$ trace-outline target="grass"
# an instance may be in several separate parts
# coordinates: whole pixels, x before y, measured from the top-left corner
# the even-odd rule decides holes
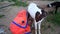
[[[19,0],[0,0],[0,2],[6,1],[10,2],[14,2],[15,4],[12,5],[15,6],[21,6],[26,7],[28,5],[27,2],[23,2],[22,0],[18,1]]]
[[[28,5],[27,2],[17,1],[15,2],[15,6],[21,6],[26,7]]]
[[[53,15],[49,15],[47,18],[47,21],[54,24],[55,25],[56,25],[60,26],[60,11],[59,13]]]

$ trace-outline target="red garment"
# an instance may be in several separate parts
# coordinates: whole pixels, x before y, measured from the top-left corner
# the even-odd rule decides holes
[[[11,29],[12,34],[24,34],[31,31],[30,28],[30,27],[27,23],[27,14],[26,10],[21,10],[23,11],[19,11],[19,12],[12,22],[11,21],[10,27],[10,31]]]

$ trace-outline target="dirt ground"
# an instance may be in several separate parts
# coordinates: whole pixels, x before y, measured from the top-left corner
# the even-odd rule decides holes
[[[9,6],[9,7],[2,9],[0,9],[0,14],[4,14],[5,16],[1,18],[0,19],[0,26],[2,24],[8,27],[9,28],[10,23],[17,14],[19,11],[19,10],[26,9],[26,7],[19,7],[13,6]],[[60,34],[60,27],[58,26],[53,26],[53,24],[49,23],[44,21],[43,23],[42,21],[41,33],[44,34]],[[28,1],[28,3],[33,2],[39,5],[39,6],[44,5],[45,5],[51,2],[52,1]],[[11,34],[10,30],[8,33],[7,31],[7,34]],[[34,34],[34,30],[32,30],[32,34]],[[48,28],[49,24],[51,27]],[[0,4],[0,6],[1,6],[1,5]],[[33,29],[34,29],[34,28],[33,27]]]

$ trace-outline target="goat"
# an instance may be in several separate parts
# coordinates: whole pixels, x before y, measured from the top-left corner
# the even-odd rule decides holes
[[[38,5],[34,3],[31,3],[28,5],[28,13],[31,15],[32,18],[34,19],[34,24],[35,24],[35,34],[37,34],[37,31],[39,31],[39,34],[41,34],[41,32],[40,32],[41,22],[43,21],[46,15],[46,12],[42,9],[38,7]],[[39,28],[37,28],[37,24]],[[38,30],[37,30],[38,29]]]
[[[47,3],[47,7],[52,8],[50,7],[54,7],[56,10],[55,9],[55,14],[56,14],[58,9],[60,6],[60,2],[53,2],[48,4]]]

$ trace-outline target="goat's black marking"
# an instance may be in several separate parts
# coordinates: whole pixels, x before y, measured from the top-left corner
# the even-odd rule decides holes
[[[46,16],[46,12],[43,10],[41,10],[42,14],[39,14],[41,13],[37,11],[35,16],[36,22],[37,22]]]
[[[50,4],[53,6],[51,7],[55,6],[56,7],[60,7],[60,2],[54,2]]]

